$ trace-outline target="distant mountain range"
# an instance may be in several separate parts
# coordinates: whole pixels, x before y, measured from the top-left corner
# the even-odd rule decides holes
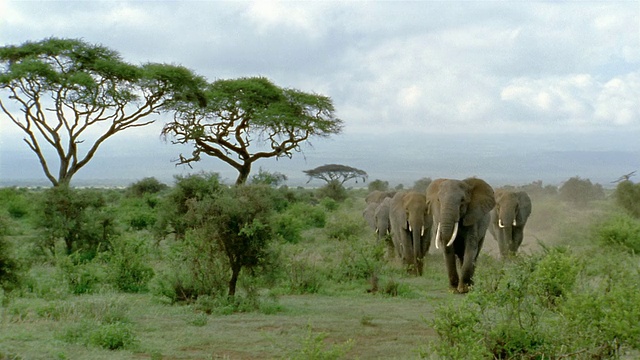
[[[346,135],[312,141],[313,146],[303,146],[303,154],[295,154],[292,159],[268,159],[254,163],[254,173],[261,168],[267,171],[284,173],[288,178],[287,186],[322,186],[322,181],[314,180],[309,183],[302,171],[326,164],[335,163],[352,166],[367,171],[370,180],[378,179],[388,181],[392,185],[403,184],[410,187],[416,180],[426,177],[434,179],[442,177],[459,178],[474,176],[483,178],[495,186],[510,184],[526,184],[540,179],[546,184],[558,185],[573,176],[589,179],[606,187],[615,186],[611,182],[622,175],[640,169],[640,146],[637,134],[616,135],[608,134],[522,135],[513,138],[488,135],[457,135],[427,136],[416,134],[392,134],[362,136]],[[192,168],[176,165],[171,160],[190,150],[161,142],[157,137],[133,140],[114,139],[101,148],[95,158],[76,175],[73,184],[77,186],[126,186],[145,177],[153,177],[172,185],[174,176],[205,171],[218,172],[227,183],[233,183],[237,174],[231,167],[216,159],[206,158]],[[49,186],[35,155],[20,141],[9,145],[6,140],[0,147],[0,186]],[[367,184],[348,182],[347,186],[361,187]]]

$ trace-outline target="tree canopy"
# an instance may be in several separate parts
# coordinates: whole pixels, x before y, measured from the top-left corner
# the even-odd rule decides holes
[[[114,134],[130,128],[148,125],[154,121],[145,119],[149,115],[156,113],[169,103],[176,101],[190,101],[203,107],[205,100],[199,89],[205,81],[184,67],[152,63],[137,66],[124,62],[116,51],[75,39],[48,38],[37,42],[26,42],[18,46],[11,45],[0,47],[0,92],[8,95],[6,100],[0,99],[0,107],[6,116],[26,134],[24,141],[37,156],[46,176],[53,185],[68,184],[73,176],[92,159],[101,144]],[[58,170],[55,174],[52,158],[57,160]]]
[[[277,157],[292,157],[293,153],[301,151],[300,145],[314,136],[323,137],[339,133],[342,129],[342,120],[335,117],[333,104],[330,98],[322,95],[306,93],[299,90],[278,87],[269,80],[260,76],[227,80],[218,80],[208,84],[204,93],[206,98],[206,106],[202,107],[196,102],[188,99],[174,103],[172,107],[175,111],[174,120],[166,125],[161,133],[172,138],[174,143],[194,145],[191,156],[180,155],[178,164],[189,164],[200,159],[202,154],[218,158],[236,169],[239,174],[235,184],[243,184],[247,181],[253,163],[262,158]]]
[[[328,164],[312,169],[303,171],[309,178],[308,182],[315,178],[326,181],[327,183],[331,183],[335,182],[341,185],[347,181],[355,178],[356,179],[361,178],[363,182],[368,178],[368,174],[364,171],[356,168],[338,164]]]

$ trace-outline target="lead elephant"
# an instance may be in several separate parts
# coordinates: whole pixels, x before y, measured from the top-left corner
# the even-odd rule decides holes
[[[495,205],[494,192],[491,186],[481,179],[473,178],[468,178],[464,180],[437,179],[430,184],[426,191],[426,199],[430,212],[433,216],[433,222],[436,227],[435,243],[437,248],[444,247],[445,262],[448,274],[450,287],[455,291],[461,293],[466,293],[471,285],[478,255],[484,242],[485,235],[490,222],[490,217],[489,213]],[[456,261],[460,262],[460,270]]]
[[[396,253],[415,275],[422,275],[423,267],[423,259],[429,248],[432,223],[431,217],[428,215],[425,195],[421,193],[413,191],[400,191],[391,199],[389,215],[392,239]]]
[[[523,240],[523,233],[527,220],[531,213],[532,209],[531,199],[525,191],[495,190],[496,207],[491,211],[491,223],[489,231],[498,243],[500,252],[502,258],[506,258],[515,255]]]

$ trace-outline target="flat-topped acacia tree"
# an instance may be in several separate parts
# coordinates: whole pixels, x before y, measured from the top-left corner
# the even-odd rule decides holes
[[[0,107],[4,113],[27,136],[23,139],[38,158],[46,176],[53,186],[68,185],[75,174],[92,159],[98,149],[108,138],[126,129],[145,126],[153,122],[148,116],[161,110],[171,101],[188,99],[204,106],[204,97],[197,91],[206,81],[187,69],[180,66],[150,63],[138,66],[124,62],[116,51],[75,39],[48,38],[37,42],[26,42],[18,46],[11,45],[0,47],[0,96]]]
[[[171,137],[176,144],[193,144],[193,150],[191,156],[180,155],[178,164],[188,164],[200,160],[202,154],[218,158],[236,169],[239,173],[235,184],[245,184],[249,176],[253,163],[260,159],[272,157],[292,157],[294,153],[301,151],[300,145],[312,137],[325,137],[339,133],[342,129],[342,120],[335,117],[333,104],[330,98],[322,95],[307,93],[299,90],[278,87],[266,78],[260,76],[227,80],[218,80],[209,84],[206,89],[206,108],[193,101],[183,101],[174,104],[174,120],[165,125],[162,134],[166,137]]]
[[[344,165],[336,164],[328,164],[312,169],[303,171],[309,178],[308,182],[314,178],[322,180],[329,184],[334,183],[342,185],[347,181],[353,179],[362,179],[363,183],[368,178],[368,174],[363,170]]]

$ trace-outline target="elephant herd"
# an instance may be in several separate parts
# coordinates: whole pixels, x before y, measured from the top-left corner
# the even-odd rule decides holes
[[[401,259],[411,273],[421,276],[424,265],[424,257],[428,253],[432,239],[437,249],[442,249],[451,289],[459,293],[467,293],[471,284],[476,262],[488,229],[497,242],[501,256],[505,258],[515,255],[523,239],[523,230],[532,209],[531,200],[524,191],[495,190],[483,180],[476,178],[468,178],[463,180],[439,179],[432,181],[424,193],[410,190],[402,190],[395,192],[372,191],[365,199],[366,205],[363,215],[381,242],[386,240],[388,256]]]

